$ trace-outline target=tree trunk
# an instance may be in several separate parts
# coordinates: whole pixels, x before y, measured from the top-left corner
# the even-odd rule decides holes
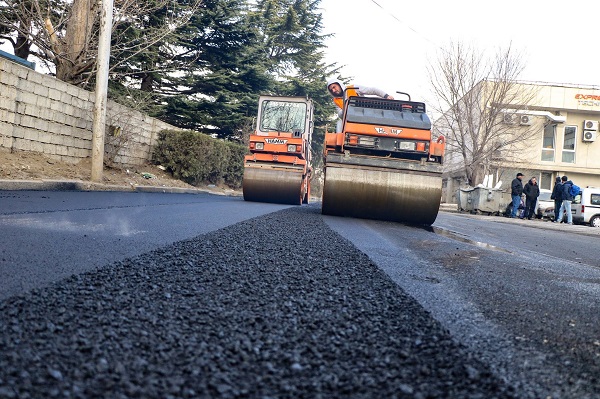
[[[485,172],[484,165],[480,164],[471,164],[465,168],[465,171],[469,185],[475,188],[478,184],[483,183],[484,177]]]
[[[86,57],[93,34],[95,23],[98,16],[96,10],[97,3],[92,0],[74,0],[63,43],[59,45],[60,49],[57,53],[56,72],[57,78],[68,83],[77,84],[82,80],[78,79],[82,71],[92,68],[91,62]]]
[[[143,74],[141,84],[141,88],[140,86],[141,91],[146,92],[153,92],[153,88],[154,78],[152,74],[146,73],[147,74]]]
[[[28,39],[26,35],[19,31],[16,41],[14,52],[15,56],[22,58],[26,60],[30,54],[30,48],[31,44]]]

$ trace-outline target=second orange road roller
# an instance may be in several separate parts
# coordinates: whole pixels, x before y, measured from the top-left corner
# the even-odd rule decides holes
[[[349,96],[343,103],[342,131],[325,133],[324,158],[325,176],[322,201],[322,214],[430,225],[435,221],[440,207],[442,188],[442,165],[445,147],[444,136],[433,139],[430,120],[424,103],[411,101],[409,94],[398,92],[406,96],[408,100],[393,100],[370,97]]]
[[[260,96],[256,127],[249,139],[249,154],[245,156],[244,165],[243,188],[243,196],[246,201],[268,202],[298,205],[309,202],[311,169],[310,165],[314,107],[311,99],[300,97]]]

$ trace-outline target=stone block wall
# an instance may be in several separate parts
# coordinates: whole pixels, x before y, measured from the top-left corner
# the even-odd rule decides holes
[[[94,93],[60,81],[53,77],[37,72],[6,59],[0,58],[0,150],[16,150],[40,152],[49,157],[76,164],[83,158],[91,157]],[[140,165],[151,159],[152,148],[156,142],[158,132],[165,129],[177,129],[172,126],[135,110],[126,107],[109,100],[107,106],[107,113],[105,139],[105,163],[117,165]]]

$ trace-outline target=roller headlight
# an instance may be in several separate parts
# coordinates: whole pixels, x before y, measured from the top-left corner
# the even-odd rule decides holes
[[[414,142],[404,142],[404,141],[399,143],[399,149],[404,150],[415,150],[416,148],[416,143]]]

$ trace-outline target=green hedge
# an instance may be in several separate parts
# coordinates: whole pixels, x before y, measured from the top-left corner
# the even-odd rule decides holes
[[[195,186],[203,184],[225,184],[233,188],[241,187],[243,175],[243,159],[247,151],[246,147],[236,143],[219,140],[204,134],[192,131],[165,131],[159,133],[158,140],[153,153],[153,161],[165,167],[175,177]]]

